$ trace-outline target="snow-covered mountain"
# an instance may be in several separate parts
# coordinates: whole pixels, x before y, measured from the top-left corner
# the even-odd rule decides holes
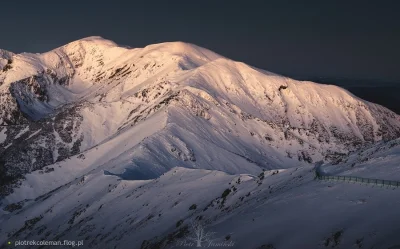
[[[105,198],[116,199],[122,206],[127,198],[120,197],[142,186],[151,186],[152,190],[141,194],[161,197],[150,206],[166,202],[179,188],[220,195],[226,184],[241,175],[251,183],[263,170],[279,169],[286,174],[307,174],[311,180],[310,166],[322,160],[334,166],[342,162],[351,152],[400,137],[400,116],[383,107],[358,98],[342,88],[310,82],[301,82],[236,62],[196,45],[179,42],[162,43],[140,48],[126,48],[99,37],[89,37],[42,54],[14,54],[0,49],[0,206],[3,210],[0,243],[5,242],[7,232],[17,238],[19,227],[24,224],[17,212],[24,213],[25,217],[43,217],[36,222],[43,222],[47,229],[59,232],[46,235],[47,239],[64,237],[77,226],[75,218],[67,225],[50,229],[47,219],[54,221],[53,226],[66,224],[60,214],[78,211],[77,217],[88,209]],[[144,228],[140,217],[134,217],[131,224],[141,223],[138,236],[153,238],[157,233],[153,228]],[[83,195],[82,203],[54,207],[63,200],[70,200],[71,193]],[[187,193],[185,201],[209,202],[209,195],[189,197]],[[176,171],[185,184],[179,185],[176,181]],[[103,219],[114,213],[112,207]],[[178,216],[172,216],[164,222],[170,222]],[[150,199],[142,199],[139,206]],[[175,227],[175,220],[167,226]],[[130,210],[121,210],[121,216]],[[143,210],[149,210],[148,206],[142,206]],[[52,196],[55,190],[58,197]]]

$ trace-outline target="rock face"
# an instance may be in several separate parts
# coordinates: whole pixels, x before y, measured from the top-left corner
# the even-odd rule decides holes
[[[179,42],[156,44],[143,48],[127,49],[99,37],[88,37],[43,54],[14,54],[0,49],[0,196],[4,197],[10,194],[16,186],[21,185],[26,174],[51,168],[72,158],[87,158],[93,150],[114,147],[115,151],[109,153],[107,159],[83,163],[85,168],[93,168],[103,165],[117,163],[132,172],[127,178],[155,178],[178,164],[184,167],[222,170],[231,174],[253,172],[259,169],[288,168],[312,163],[321,160],[336,162],[350,152],[381,140],[390,140],[400,136],[400,117],[384,107],[361,100],[339,87],[306,82],[300,82],[230,60],[198,46]],[[146,136],[134,143],[125,142],[141,137],[146,129]]]

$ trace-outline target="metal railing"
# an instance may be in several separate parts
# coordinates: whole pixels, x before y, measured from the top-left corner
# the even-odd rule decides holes
[[[344,181],[358,183],[362,183],[375,185],[379,186],[398,187],[400,187],[400,182],[398,181],[387,180],[377,179],[366,178],[353,176],[338,176],[322,175],[318,175],[317,173],[317,179],[321,180],[336,181]]]

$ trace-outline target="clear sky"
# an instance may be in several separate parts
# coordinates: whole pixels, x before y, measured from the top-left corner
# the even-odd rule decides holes
[[[187,0],[183,1],[106,1],[102,0],[94,1],[87,0],[51,1],[37,0],[33,1],[14,0],[0,2],[0,48],[16,52],[44,52],[74,40],[89,36],[98,35],[124,45],[135,47],[142,47],[149,44],[168,41],[181,41],[190,42],[210,49],[225,56],[263,69],[293,77],[323,77],[365,79],[377,79],[385,81],[400,81],[400,5],[399,1],[339,1],[305,1],[301,0],[291,1],[280,0],[272,1],[224,1],[220,0],[204,1]]]

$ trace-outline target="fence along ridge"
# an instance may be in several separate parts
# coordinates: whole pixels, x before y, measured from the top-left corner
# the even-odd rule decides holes
[[[342,176],[324,175],[320,173],[319,172],[319,167],[317,167],[315,171],[317,179],[322,180],[332,180],[343,181],[354,182],[365,183],[375,185],[383,186],[400,187],[400,181],[387,180],[379,179],[368,178],[353,176]]]

